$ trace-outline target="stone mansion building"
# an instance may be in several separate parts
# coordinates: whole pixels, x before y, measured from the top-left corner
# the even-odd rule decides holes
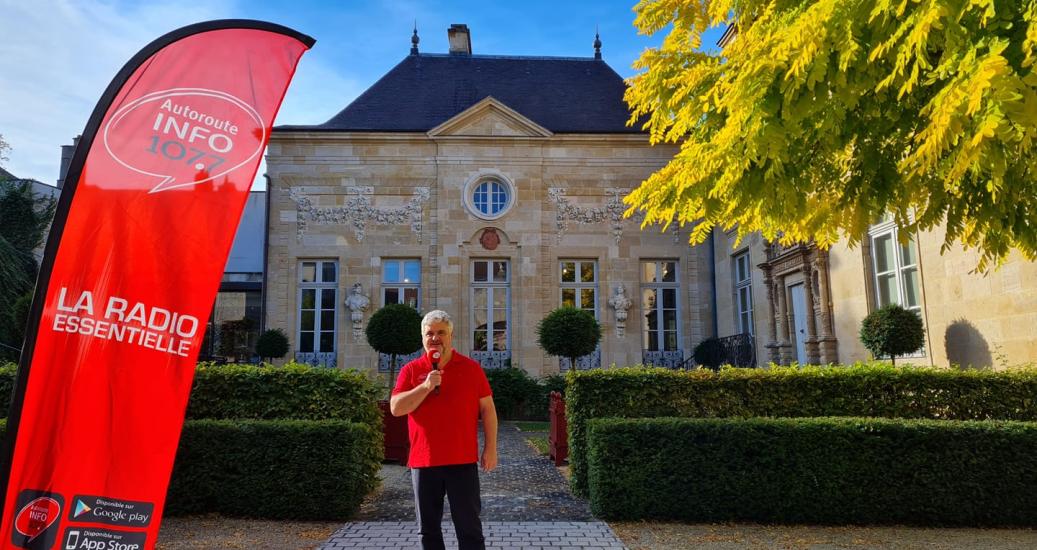
[[[892,223],[878,223],[861,248],[834,247],[826,252],[807,245],[785,249],[755,237],[732,250],[733,236],[717,229],[710,242],[691,247],[684,229],[641,228],[638,217],[625,218],[622,198],[674,155],[674,145],[650,146],[647,134],[629,125],[622,78],[602,58],[598,40],[591,58],[473,55],[468,27],[452,25],[447,54],[419,53],[416,31],[410,54],[342,111],[321,125],[276,127],[268,146],[267,245],[263,301],[265,327],[285,329],[296,360],[370,371],[387,365],[367,344],[362,330],[373,311],[388,303],[408,303],[420,310],[445,309],[455,318],[454,347],[490,368],[513,365],[537,376],[571,368],[567,361],[546,355],[537,344],[536,325],[548,312],[564,304],[586,309],[602,323],[603,335],[598,351],[578,361],[577,368],[648,363],[671,367],[686,365],[697,342],[718,335],[748,364],[849,362],[869,358],[856,336],[862,317],[883,303],[898,302],[921,313],[927,330],[926,347],[912,363],[993,365],[1000,356],[1013,363],[1037,361],[1037,265],[1016,258],[989,276],[969,275],[976,257],[956,249],[940,256],[941,235],[916,235],[902,245]]]

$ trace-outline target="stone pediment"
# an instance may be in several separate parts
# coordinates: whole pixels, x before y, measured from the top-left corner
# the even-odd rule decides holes
[[[499,137],[544,138],[552,136],[552,132],[534,122],[492,97],[488,97],[427,132],[430,137]]]

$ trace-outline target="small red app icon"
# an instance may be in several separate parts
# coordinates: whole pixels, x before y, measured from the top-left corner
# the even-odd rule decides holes
[[[15,519],[15,529],[30,541],[36,538],[55,522],[60,516],[60,504],[56,499],[49,497],[38,497],[28,503],[20,509]]]

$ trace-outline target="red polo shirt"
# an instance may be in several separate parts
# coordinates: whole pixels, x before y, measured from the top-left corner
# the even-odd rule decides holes
[[[408,415],[410,450],[408,466],[412,468],[477,463],[479,459],[478,438],[479,400],[492,394],[488,381],[479,363],[454,350],[450,361],[439,366],[443,376],[439,394],[430,393],[418,407]],[[426,354],[406,364],[402,369],[392,394],[409,391],[424,382],[432,366]]]

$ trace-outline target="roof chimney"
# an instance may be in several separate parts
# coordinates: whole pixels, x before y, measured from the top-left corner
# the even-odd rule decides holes
[[[75,150],[78,145],[81,136],[76,136],[71,145],[61,145],[61,158],[59,168],[59,176],[56,187],[60,189],[64,186],[66,176]]]
[[[452,24],[448,30],[449,52],[452,55],[459,55],[470,56],[472,53],[470,33],[467,24]]]

